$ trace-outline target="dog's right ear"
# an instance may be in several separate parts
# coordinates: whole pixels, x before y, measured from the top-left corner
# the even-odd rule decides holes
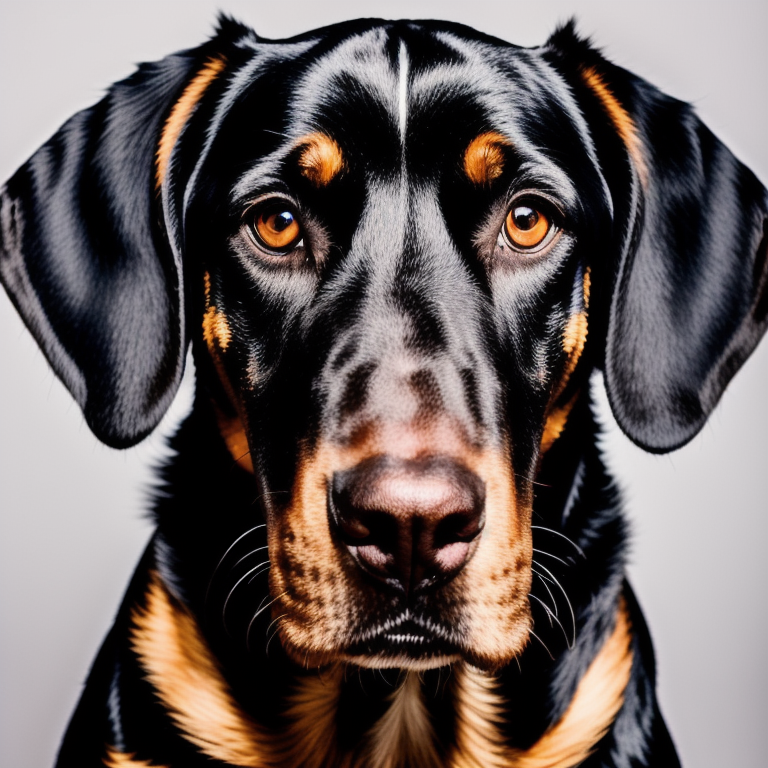
[[[127,447],[143,439],[159,422],[173,398],[182,376],[186,350],[183,284],[177,234],[160,204],[160,185],[171,163],[174,144],[208,86],[222,74],[225,59],[214,50],[223,37],[244,34],[238,24],[222,20],[218,36],[199,49],[172,55],[156,63],[142,65],[133,76],[112,86],[100,103],[75,115],[16,172],[0,193],[0,279],[54,369],[82,408],[87,422],[98,438],[112,447]]]

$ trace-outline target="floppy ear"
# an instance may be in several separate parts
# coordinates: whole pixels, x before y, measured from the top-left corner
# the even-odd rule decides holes
[[[761,182],[699,121],[691,106],[669,97],[641,79],[609,63],[574,34],[572,24],[554,34],[547,45],[572,84],[593,133],[598,156],[614,201],[614,263],[605,287],[610,290],[604,365],[605,380],[611,406],[619,425],[634,442],[652,452],[667,452],[685,444],[700,430],[730,380],[754,348],[768,326],[768,196]]]
[[[84,411],[87,423],[100,440],[114,447],[127,447],[143,439],[157,424],[172,400],[182,376],[186,349],[183,286],[179,249],[170,245],[158,200],[158,177],[169,162],[173,144],[195,104],[192,96],[168,133],[175,109],[206,60],[204,48],[171,56],[157,63],[142,65],[134,75],[112,87],[100,103],[75,115],[17,171],[0,193],[0,276],[11,298],[57,373]],[[167,145],[158,153],[161,136]]]

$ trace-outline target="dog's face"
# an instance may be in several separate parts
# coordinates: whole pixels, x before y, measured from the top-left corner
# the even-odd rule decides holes
[[[463,38],[449,32],[408,31],[402,39],[381,28],[342,37],[308,66],[294,45],[276,56],[267,69],[233,88],[204,160],[198,161],[188,207],[187,252],[202,269],[202,310],[207,348],[245,430],[269,528],[270,586],[283,644],[296,658],[311,664],[341,658],[372,666],[434,666],[462,656],[483,667],[501,667],[523,648],[528,638],[531,573],[531,509],[537,464],[578,388],[569,381],[585,345],[591,264],[610,227],[609,195],[575,100],[557,95],[558,75],[538,56]],[[456,88],[457,83],[486,83],[484,88]]]
[[[594,362],[604,367],[616,416],[630,436],[649,450],[667,451],[691,438],[765,328],[765,190],[684,107],[608,63],[566,29],[539,50],[519,49],[452,25],[362,22],[336,27],[283,43],[264,42],[232,23],[200,50],[149,68],[114,89],[105,105],[77,116],[11,180],[3,195],[3,277],[52,362],[83,406],[91,427],[107,442],[125,446],[154,427],[176,388],[188,337],[234,460],[253,473],[256,521],[265,517],[269,541],[271,610],[284,648],[302,665],[344,660],[371,666],[426,668],[462,658],[488,670],[508,664],[529,640],[534,489],[537,473],[565,426]],[[74,247],[71,267],[63,271],[53,259],[62,242]],[[677,290],[684,290],[689,311],[681,313]]]

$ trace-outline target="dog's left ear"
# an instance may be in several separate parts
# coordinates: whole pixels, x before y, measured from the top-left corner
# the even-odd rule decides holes
[[[596,254],[596,260],[611,259],[602,289],[606,295],[603,310],[607,321],[604,372],[609,399],[619,425],[634,442],[651,452],[665,452],[680,447],[698,433],[728,383],[757,344],[768,325],[768,195],[762,184],[698,119],[690,105],[667,96],[643,80],[611,64],[574,33],[572,23],[554,34],[543,53],[568,80],[588,123],[614,208],[613,254]]]

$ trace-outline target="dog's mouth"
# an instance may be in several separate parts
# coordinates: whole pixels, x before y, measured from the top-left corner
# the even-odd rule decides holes
[[[389,619],[359,632],[351,638],[344,655],[346,660],[359,666],[381,668],[393,667],[419,669],[427,669],[453,662],[462,656],[456,633],[453,628],[407,609],[393,619]]]

